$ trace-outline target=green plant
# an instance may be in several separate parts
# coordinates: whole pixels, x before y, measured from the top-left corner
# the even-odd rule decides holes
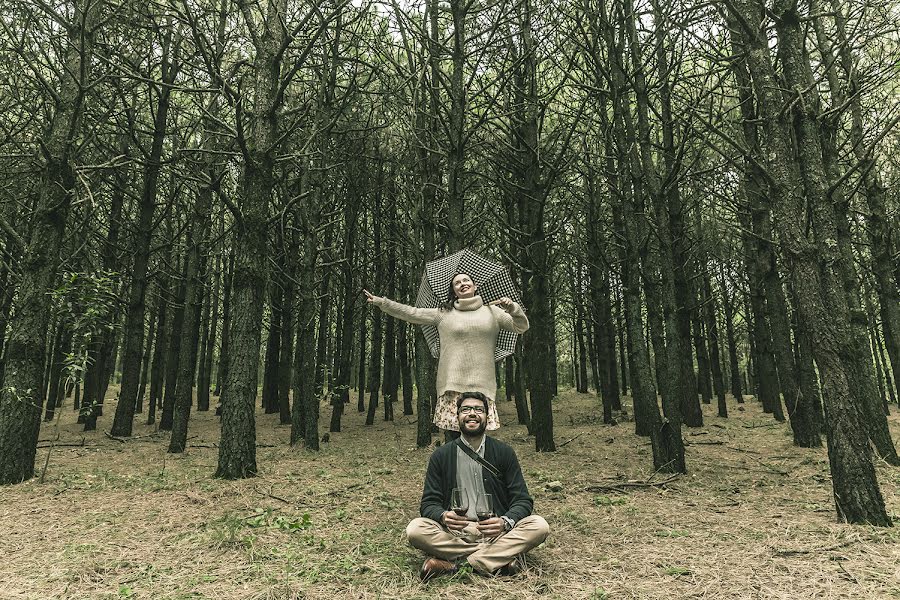
[[[608,496],[603,495],[599,495],[594,497],[593,501],[596,506],[601,506],[605,507],[621,505],[625,505],[627,502],[627,498],[623,497],[617,497],[613,498]]]

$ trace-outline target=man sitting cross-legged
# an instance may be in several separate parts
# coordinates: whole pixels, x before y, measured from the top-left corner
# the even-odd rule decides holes
[[[420,509],[421,517],[410,522],[405,532],[409,543],[429,555],[422,567],[421,576],[426,580],[437,575],[455,573],[462,562],[467,562],[476,571],[483,574],[513,573],[518,569],[516,558],[540,544],[549,534],[548,524],[542,517],[532,514],[533,500],[529,494],[514,450],[508,445],[485,435],[488,401],[480,392],[464,392],[457,401],[457,415],[461,437],[436,449],[431,456],[426,475]],[[478,521],[476,514],[476,502],[484,494],[491,494],[494,516]],[[459,488],[468,500],[461,503],[469,509],[462,517],[451,510],[451,496],[453,488]]]

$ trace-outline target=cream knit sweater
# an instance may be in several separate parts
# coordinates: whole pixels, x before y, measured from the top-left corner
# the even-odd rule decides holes
[[[528,330],[529,322],[522,308],[515,302],[508,312],[496,306],[485,305],[480,295],[472,298],[456,300],[453,310],[442,310],[435,308],[419,308],[392,301],[382,297],[375,297],[372,302],[385,313],[410,323],[437,326],[440,342],[440,352],[436,381],[438,396],[449,390],[458,392],[478,391],[495,400],[496,380],[494,354],[498,332],[501,328],[521,334]]]

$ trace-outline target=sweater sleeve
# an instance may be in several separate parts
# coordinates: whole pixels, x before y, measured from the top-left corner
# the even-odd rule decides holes
[[[442,461],[438,451],[434,451],[430,458],[426,474],[420,508],[420,513],[422,517],[428,518],[441,523],[441,516],[447,509],[448,502],[446,505],[442,490],[442,481],[446,474],[446,468],[445,461]]]
[[[504,516],[508,517],[516,522],[527,516],[531,515],[533,510],[533,500],[528,491],[517,457],[512,449],[507,449],[508,455],[505,461],[503,477],[508,489],[510,500],[510,504],[507,511]]]
[[[425,325],[437,325],[442,318],[441,310],[434,308],[419,308],[407,305],[381,297],[375,297],[377,298],[372,302],[384,312],[389,315],[414,324]]]
[[[512,331],[518,334],[523,334],[529,329],[530,325],[527,317],[524,311],[518,303],[513,302],[511,310],[508,312],[496,306],[490,306],[493,312],[501,329]]]

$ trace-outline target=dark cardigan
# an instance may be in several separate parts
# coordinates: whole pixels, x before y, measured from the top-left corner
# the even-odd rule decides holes
[[[529,494],[514,450],[509,445],[486,436],[484,458],[499,470],[501,477],[499,481],[483,467],[482,472],[485,492],[492,494],[494,502],[494,511],[497,516],[506,516],[517,522],[533,512],[533,499]],[[441,523],[441,515],[449,509],[452,488],[456,487],[458,443],[446,443],[435,450],[431,455],[425,479],[420,508],[420,515]]]

